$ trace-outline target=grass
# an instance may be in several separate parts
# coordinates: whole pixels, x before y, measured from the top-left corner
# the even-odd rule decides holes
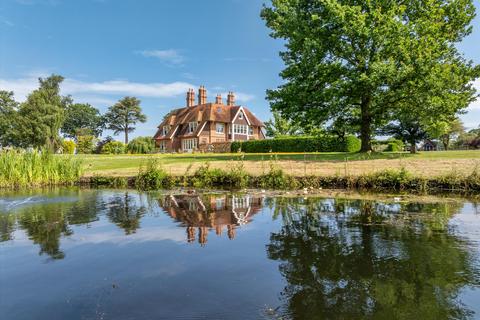
[[[308,176],[312,175],[325,176],[351,175],[355,176],[390,169],[399,169],[404,168],[415,175],[426,177],[441,175],[454,170],[466,174],[470,172],[480,164],[480,151],[473,150],[469,151],[451,151],[423,152],[413,155],[401,152],[397,153],[390,152],[368,154],[358,153],[274,153],[277,165],[285,172],[295,176]],[[86,165],[86,176],[102,175],[117,176],[133,176],[137,174],[140,166],[150,159],[155,159],[167,173],[174,175],[184,175],[187,169],[194,171],[206,163],[210,163],[211,168],[225,168],[242,162],[246,171],[252,175],[260,175],[265,171],[272,154],[267,153],[263,154],[190,154],[142,155],[80,155]]]
[[[23,187],[42,186],[66,184],[73,184],[77,182],[82,175],[82,163],[81,159],[70,156],[56,156],[48,152],[34,151],[30,152],[18,151],[9,151],[7,152],[0,152],[0,187]]]

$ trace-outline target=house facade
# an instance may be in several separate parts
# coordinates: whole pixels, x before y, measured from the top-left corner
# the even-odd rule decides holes
[[[196,150],[209,150],[219,144],[224,144],[236,141],[266,139],[263,131],[264,125],[246,106],[236,105],[234,92],[229,92],[226,103],[224,105],[221,95],[217,95],[215,103],[211,103],[207,102],[207,92],[204,86],[201,86],[198,91],[198,103],[195,102],[195,92],[191,88],[187,93],[185,107],[173,110],[165,117],[163,122],[158,126],[158,130],[154,137],[157,146],[161,152],[190,152]]]

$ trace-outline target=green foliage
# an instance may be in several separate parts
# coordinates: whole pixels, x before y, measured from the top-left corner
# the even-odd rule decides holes
[[[52,75],[45,79],[39,77],[40,88],[34,91],[28,96],[26,101],[20,105],[15,122],[15,135],[16,145],[24,147],[46,147],[51,150],[55,150],[61,147],[61,140],[59,134],[60,128],[62,127],[65,115],[64,110],[70,101],[70,97],[64,97],[60,96],[60,85],[64,78],[57,75]]]
[[[125,97],[118,102],[113,106],[110,107],[104,117],[108,129],[113,130],[115,135],[117,135],[122,132],[124,133],[125,137],[125,144],[128,144],[128,133],[135,131],[135,124],[139,122],[141,123],[145,123],[147,119],[145,115],[142,112],[140,105],[141,101],[134,97]]]
[[[78,159],[72,156],[66,156],[54,155],[45,150],[43,151],[34,151],[30,152],[20,151],[14,151],[0,152],[0,187],[22,187],[41,186],[63,184],[73,184],[79,180],[83,172],[82,162]]]
[[[269,137],[273,137],[288,136],[292,135],[301,134],[302,132],[301,128],[282,116],[280,112],[276,111],[272,111],[273,118],[265,122],[266,135]]]
[[[256,180],[256,185],[263,188],[274,189],[282,189],[280,190],[289,189],[294,189],[298,187],[297,180],[293,177],[287,174],[279,167],[275,163],[271,161],[269,165],[269,171],[259,176]]]
[[[249,176],[244,169],[242,161],[239,164],[231,166],[229,171],[224,170],[216,168],[211,168],[209,162],[201,166],[196,170],[191,178],[191,184],[196,187],[201,188],[220,187],[224,187],[243,188],[247,186],[249,182]]]
[[[272,5],[263,8],[261,15],[272,32],[270,36],[284,40],[286,49],[281,55],[286,67],[281,73],[284,83],[275,90],[268,90],[267,96],[271,103],[272,110],[281,112],[283,116],[303,125],[308,125],[315,121],[320,126],[347,117],[352,125],[358,125],[362,142],[361,151],[371,151],[371,138],[375,131],[389,121],[396,121],[401,114],[415,114],[418,119],[432,120],[441,117],[449,117],[466,108],[475,97],[475,90],[472,85],[480,70],[458,52],[458,43],[471,32],[470,24],[475,15],[475,8],[472,0],[432,1],[414,0],[406,3],[395,1],[370,1],[272,0]]]
[[[328,136],[322,136],[318,137],[296,137],[275,139],[240,141],[232,142],[231,151],[236,152],[240,151],[248,153],[284,152],[356,152],[360,150],[360,143],[359,139],[353,136],[348,136],[342,141],[336,137]]]
[[[175,179],[164,170],[159,163],[157,159],[150,159],[145,166],[141,167],[135,181],[136,187],[142,190],[170,189],[175,185]]]
[[[65,111],[65,120],[61,129],[65,136],[73,139],[80,135],[92,135],[96,137],[100,136],[104,125],[103,122],[103,118],[100,114],[99,110],[88,104],[78,104],[74,104],[68,105]]]
[[[18,103],[14,99],[14,93],[12,92],[0,90],[0,146],[9,146],[14,143],[13,138],[15,118],[16,116],[16,110],[18,107]]]
[[[153,153],[155,150],[155,142],[152,137],[137,137],[128,143],[127,147],[127,151],[130,153],[135,154],[146,154]]]
[[[90,186],[101,187],[124,188],[128,186],[128,178],[124,177],[111,177],[105,176],[95,175],[89,179],[89,184],[92,185]]]
[[[92,154],[95,148],[96,139],[94,136],[90,135],[84,135],[86,136],[81,136],[77,137],[77,153],[82,154]]]
[[[392,152],[398,152],[403,151],[404,147],[404,144],[402,140],[392,138],[387,141],[387,147],[385,150],[385,151]]]
[[[65,154],[74,154],[75,152],[76,145],[74,141],[70,140],[65,140],[62,142],[63,152]]]
[[[111,141],[104,145],[101,151],[102,154],[122,154],[126,153],[126,146],[124,143],[117,141]]]

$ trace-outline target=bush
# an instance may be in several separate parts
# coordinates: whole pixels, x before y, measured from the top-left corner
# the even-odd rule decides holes
[[[94,136],[90,135],[85,135],[83,136],[78,136],[77,141],[77,153],[85,154],[89,154],[93,153],[95,147],[96,139]]]
[[[153,153],[155,150],[155,143],[152,137],[137,137],[129,142],[127,146],[127,150],[129,153],[136,154],[144,154]]]
[[[98,143],[95,149],[95,153],[97,154],[101,154],[102,152],[103,147],[108,143],[114,141],[115,141],[111,136],[107,136],[107,137],[99,142]]]
[[[231,148],[232,153],[240,151],[248,153],[284,152],[358,152],[360,149],[361,143],[359,139],[353,136],[349,136],[343,141],[331,136],[323,136],[319,137],[297,137],[261,140],[237,141],[233,142]]]
[[[71,140],[64,140],[62,144],[63,146],[63,153],[66,154],[74,154],[76,146],[75,142]]]
[[[147,162],[147,166],[141,167],[138,175],[135,181],[137,188],[144,190],[153,190],[165,188],[168,189],[172,188],[175,184],[175,179],[164,170],[160,165],[157,159],[151,159]]]
[[[111,141],[104,145],[101,151],[102,154],[124,154],[126,151],[126,146],[124,143],[117,141]]]
[[[404,147],[404,145],[403,141],[393,138],[391,138],[387,140],[387,149],[386,147],[385,151],[393,152],[396,152],[403,151]]]

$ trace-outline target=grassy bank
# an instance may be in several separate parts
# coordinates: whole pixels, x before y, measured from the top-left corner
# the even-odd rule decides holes
[[[414,175],[405,169],[389,169],[361,175],[311,176],[293,176],[282,170],[275,161],[270,161],[266,170],[258,175],[251,175],[245,169],[242,162],[231,166],[227,169],[221,169],[212,167],[207,163],[192,171],[187,170],[184,175],[171,175],[163,168],[158,160],[151,160],[141,168],[138,174],[132,177],[116,177],[94,176],[83,181],[89,185],[117,187],[130,186],[143,190],[168,189],[180,187],[207,188],[231,188],[235,189],[256,188],[279,190],[336,188],[347,189],[358,189],[378,191],[399,191],[422,192],[448,191],[480,193],[480,170],[475,169],[468,174],[462,174],[456,171],[452,171],[441,175],[427,178]]]
[[[413,174],[427,178],[441,175],[456,170],[463,174],[469,174],[480,162],[480,151],[443,151],[441,152],[424,152],[414,155],[407,153],[398,153],[390,152],[366,154],[360,153],[274,153],[278,166],[288,174],[296,176],[337,176],[342,175],[355,176],[373,173],[389,169],[405,169]],[[243,162],[245,170],[252,176],[257,176],[266,170],[273,154],[195,154],[151,155],[81,155],[86,165],[86,176],[100,175],[122,177],[136,176],[140,165],[151,159],[156,159],[170,175],[184,175],[187,170],[193,171],[201,167],[204,163],[209,162],[212,168],[223,168]]]
[[[0,187],[24,187],[73,184],[78,182],[83,173],[82,160],[71,156],[63,156],[53,155],[47,152],[34,151],[30,152],[16,151],[9,151],[7,152],[0,152]]]

